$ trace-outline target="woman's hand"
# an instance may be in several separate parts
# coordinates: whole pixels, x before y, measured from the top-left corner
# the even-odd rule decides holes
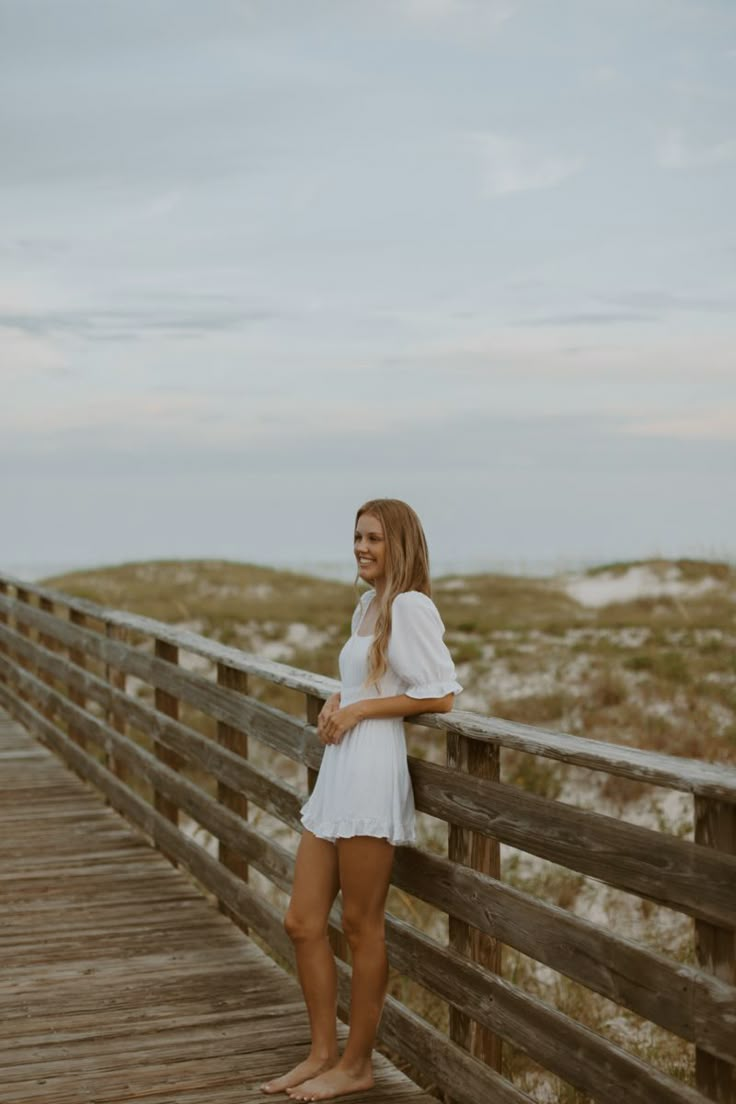
[[[318,722],[318,733],[323,744],[339,744],[346,732],[353,728],[363,717],[358,703],[353,703],[345,707],[336,707],[327,712],[324,708],[320,714]]]
[[[324,703],[322,708],[318,716],[318,726],[321,725],[328,715],[340,707],[341,699],[341,695],[339,691],[331,695]]]
[[[318,734],[322,743],[328,742],[324,738],[323,726],[328,717],[334,712],[340,708],[341,696],[339,692],[331,695],[325,702],[318,716],[317,724]]]

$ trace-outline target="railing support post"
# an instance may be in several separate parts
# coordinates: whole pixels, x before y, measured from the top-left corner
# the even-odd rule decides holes
[[[69,648],[69,661],[83,670],[86,666],[86,658],[83,649]],[[86,618],[84,614],[72,607],[69,611],[69,619],[72,624],[83,628],[86,624]],[[69,688],[69,697],[71,701],[82,709],[86,709],[86,699],[84,693]],[[68,729],[69,737],[75,741],[81,748],[86,749],[87,745],[85,736],[80,732],[70,725]]]
[[[53,637],[39,630],[38,637],[38,641],[39,645],[51,651],[57,651],[56,643]],[[54,615],[54,606],[53,602],[44,596],[39,596],[39,608],[46,613],[52,616]],[[40,679],[52,688],[56,688],[56,683],[54,678],[40,667],[37,672]],[[54,721],[55,710],[53,708],[47,709],[41,710],[48,720]]]
[[[696,795],[694,799],[694,838],[696,843],[736,855],[736,804],[715,800]],[[736,931],[695,920],[695,939],[697,959],[700,967],[731,985],[736,985]],[[715,1057],[696,1047],[696,1086],[700,1092],[718,1104],[736,1104],[736,1066]]]
[[[112,688],[126,692],[126,677],[125,672],[107,662],[105,666],[105,678]],[[125,765],[115,757],[114,752],[109,752],[106,758],[106,764],[111,771],[122,780],[126,781],[126,774]],[[126,724],[115,710],[111,709],[106,712],[106,722],[118,732],[124,736],[126,732]],[[126,633],[123,628],[113,623],[105,621],[105,636],[110,640],[126,640]]]
[[[31,635],[29,628],[17,617],[15,617],[15,631],[20,635],[30,639]],[[16,596],[17,600],[26,604],[30,604],[30,597],[28,592],[24,587],[16,586]],[[19,692],[19,696],[25,700],[30,700],[27,694]],[[25,663],[16,657],[15,662],[21,666],[25,666]]]
[[[248,758],[248,738],[246,733],[224,722],[217,722],[217,739],[222,746],[246,759]],[[246,822],[248,818],[248,801],[245,795],[218,781],[217,788],[218,801]],[[249,874],[248,864],[239,853],[220,840],[218,844],[218,859],[230,871],[245,882],[248,882]],[[217,685],[248,694],[248,675],[223,663],[217,663]],[[248,927],[220,901],[219,906],[220,910],[242,929],[246,935],[249,931]]]
[[[7,598],[8,592],[8,584],[0,579],[0,595]],[[9,622],[8,615],[2,610],[0,610],[0,624],[7,626]],[[0,654],[9,654],[9,650],[4,644],[0,644]]]
[[[177,721],[179,717],[179,702],[177,698],[156,686],[155,693],[155,709]],[[178,826],[178,805],[158,790],[154,789],[154,808],[174,824]],[[179,770],[183,764],[182,757],[154,738],[154,754],[164,764],[175,770]],[[178,647],[156,637],[155,644],[155,657],[174,665],[178,664]],[[162,847],[162,851],[175,866],[179,864]]]
[[[500,846],[496,839],[449,823],[448,828],[448,859],[500,879]],[[498,745],[447,732],[447,765],[484,779],[499,780],[500,749]],[[501,1072],[501,1038],[451,1006],[449,1010],[449,1034],[451,1039],[496,1071]],[[501,944],[497,940],[455,917],[449,916],[449,947],[494,973],[501,974]],[[451,1094],[445,1094],[445,1104],[452,1100]]]

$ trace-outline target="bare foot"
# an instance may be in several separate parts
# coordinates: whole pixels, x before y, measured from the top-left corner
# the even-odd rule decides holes
[[[296,1101],[314,1101],[326,1099],[372,1088],[374,1084],[372,1069],[369,1064],[361,1074],[352,1073],[340,1068],[336,1065],[325,1073],[303,1082],[287,1090],[289,1096]]]
[[[312,1078],[335,1065],[340,1058],[337,1052],[334,1057],[323,1059],[309,1056],[284,1075],[276,1079],[259,1084],[262,1091],[269,1093],[275,1093],[285,1091],[288,1087],[297,1085],[307,1079]]]

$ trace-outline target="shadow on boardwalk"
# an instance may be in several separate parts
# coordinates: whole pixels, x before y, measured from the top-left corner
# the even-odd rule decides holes
[[[230,1104],[291,1099],[286,1094],[268,1095],[258,1089],[260,1082],[285,1071],[306,1055],[309,1045],[308,1021],[299,986],[201,894],[192,882],[62,763],[0,710],[0,877],[3,906],[3,962],[0,977],[0,1078],[3,1104],[105,1104],[145,1100],[146,1104]],[[376,1086],[370,1091],[336,1099],[379,1104],[400,1100],[437,1104],[375,1051]],[[338,1037],[344,1042],[348,1028],[338,1023]]]

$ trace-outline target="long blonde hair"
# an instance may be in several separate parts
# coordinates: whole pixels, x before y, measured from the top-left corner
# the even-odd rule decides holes
[[[371,514],[382,522],[385,541],[385,572],[386,582],[382,599],[379,606],[374,638],[368,653],[368,669],[366,684],[377,684],[387,667],[386,653],[391,631],[391,606],[396,595],[406,591],[417,590],[431,597],[431,589],[428,548],[422,524],[416,512],[405,501],[388,498],[367,500],[356,511],[354,533],[362,514]],[[360,576],[358,572],[355,579],[356,591]]]

